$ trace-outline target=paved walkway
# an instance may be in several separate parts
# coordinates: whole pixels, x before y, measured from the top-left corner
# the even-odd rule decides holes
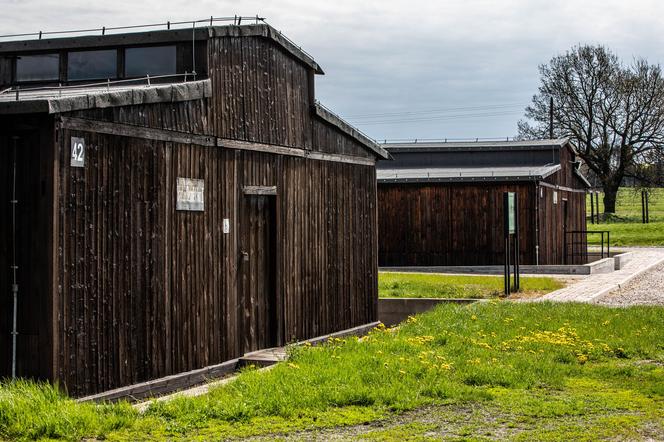
[[[592,302],[605,295],[619,288],[634,278],[651,269],[664,261],[664,249],[658,248],[639,248],[637,249],[630,249],[634,254],[631,260],[620,270],[609,273],[591,275],[562,289],[550,293],[537,300],[544,300],[564,302]]]

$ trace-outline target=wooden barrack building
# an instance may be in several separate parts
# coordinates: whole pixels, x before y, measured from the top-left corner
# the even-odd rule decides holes
[[[377,255],[376,160],[390,154],[315,101],[314,76],[324,72],[309,55],[265,23],[0,43],[0,289],[0,376],[9,376],[12,357],[12,287],[18,285],[17,346],[17,375],[57,381],[73,395],[84,395],[216,364],[255,350],[326,334],[377,320]]]
[[[589,184],[579,171],[579,164],[573,148],[567,139],[532,141],[387,143],[383,145],[394,157],[394,161],[380,162],[378,174],[379,240],[379,266],[471,266],[504,264],[504,245],[503,192],[517,192],[519,204],[520,244],[520,260],[522,264],[544,265],[580,262],[586,259],[586,239],[583,233],[571,233],[585,231],[585,195]]]

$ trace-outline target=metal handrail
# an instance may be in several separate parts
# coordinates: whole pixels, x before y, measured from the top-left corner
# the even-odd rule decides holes
[[[78,89],[84,89],[94,87],[106,87],[110,92],[111,86],[117,86],[124,83],[139,83],[145,81],[145,85],[139,84],[137,86],[141,86],[149,87],[162,84],[158,83],[156,84],[150,83],[155,80],[184,77],[184,83],[191,77],[196,81],[197,72],[186,72],[181,74],[173,74],[153,76],[146,75],[145,77],[135,77],[130,79],[110,80],[110,79],[103,82],[93,83],[85,83],[73,85],[62,85],[60,82],[58,85],[27,88],[23,88],[19,86],[11,87],[0,92],[0,96],[8,94],[15,94],[15,101],[21,101],[21,94],[27,92],[52,91],[70,91],[74,92]],[[39,94],[31,94],[28,99],[34,99],[39,98]]]
[[[349,123],[338,114],[330,109],[324,105],[319,101],[316,98],[315,103],[315,104],[326,110],[328,112],[333,115],[340,120],[344,122],[348,125],[352,127],[352,128],[363,136],[372,141],[376,144],[379,144],[379,142],[362,131],[355,126]]]
[[[110,80],[109,79],[102,82],[92,83],[84,83],[72,85],[62,85],[61,83],[52,86],[26,87],[13,86],[0,92],[0,94],[15,92],[16,90],[20,90],[20,92],[27,92],[43,90],[75,89],[80,88],[86,88],[98,86],[104,86],[143,81],[149,82],[145,85],[147,86],[151,85],[149,81],[167,78],[184,77],[186,82],[187,77],[198,75],[194,72],[186,72],[179,74],[172,74],[153,76],[147,75],[143,77],[136,77],[125,79]]]
[[[108,31],[113,31],[160,28],[166,27],[166,30],[170,30],[174,26],[193,26],[194,31],[196,28],[196,24],[207,24],[209,27],[218,22],[224,22],[231,23],[238,26],[245,22],[257,24],[260,23],[270,26],[265,17],[256,16],[240,16],[236,15],[231,17],[216,17],[212,16],[209,18],[192,20],[160,23],[107,27],[72,30],[62,31],[42,31],[30,33],[24,33],[0,35],[0,39],[7,39],[23,37],[37,37],[37,40],[41,40],[43,36],[91,33],[96,33],[101,32],[102,37],[106,35]],[[313,56],[280,31],[276,30],[281,38],[282,38],[313,60]]]
[[[190,25],[200,23],[209,23],[211,27],[214,22],[232,22],[239,25],[244,21],[253,21],[256,23],[266,23],[265,18],[257,15],[252,17],[246,16],[235,16],[231,17],[215,17],[211,16],[211,18],[182,21],[159,23],[110,27],[92,28],[61,31],[41,31],[37,32],[0,35],[0,39],[5,38],[11,38],[37,36],[40,41],[43,36],[52,35],[74,34],[85,33],[101,32],[102,35],[106,35],[106,32],[111,31],[147,28],[164,27],[169,30],[173,26]]]
[[[564,261],[567,265],[569,258],[573,258],[579,256],[585,259],[589,253],[588,250],[588,246],[587,235],[600,235],[600,259],[605,258],[604,245],[606,243],[606,257],[610,257],[610,231],[606,230],[600,231],[576,230],[565,230],[564,233],[564,252],[563,250]],[[582,239],[578,241],[573,240],[575,235],[582,235]],[[581,251],[576,254],[575,245],[580,246]],[[568,236],[572,235],[572,242],[568,241]],[[571,246],[572,248],[571,253],[567,246]],[[605,240],[605,233],[606,234],[606,242]]]
[[[470,138],[421,138],[399,139],[385,139],[381,140],[380,144],[395,143],[411,143],[416,144],[420,142],[434,142],[447,143],[468,141],[469,142],[492,141],[515,141],[517,137],[472,137]]]

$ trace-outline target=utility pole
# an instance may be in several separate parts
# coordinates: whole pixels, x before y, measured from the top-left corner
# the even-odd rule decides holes
[[[553,97],[550,97],[549,116],[549,138],[552,139],[554,138],[553,129],[553,120],[554,122],[553,115],[553,108],[554,104]]]

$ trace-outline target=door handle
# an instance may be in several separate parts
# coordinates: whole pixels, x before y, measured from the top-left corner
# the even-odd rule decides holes
[[[241,258],[243,262],[248,262],[249,260],[249,253],[243,250],[241,251],[240,252]]]

